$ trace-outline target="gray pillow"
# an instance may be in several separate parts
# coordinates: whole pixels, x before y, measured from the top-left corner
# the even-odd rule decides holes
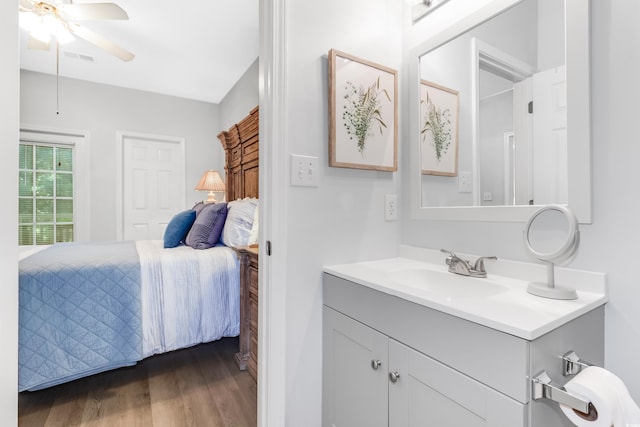
[[[200,201],[195,204],[192,209],[196,212],[196,215],[199,214],[206,205],[204,202]]]
[[[211,203],[204,206],[197,216],[186,238],[186,244],[196,249],[207,249],[213,247],[218,243],[227,215],[227,203]]]

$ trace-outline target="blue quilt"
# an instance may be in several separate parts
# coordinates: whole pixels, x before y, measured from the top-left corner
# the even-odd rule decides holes
[[[142,359],[142,322],[140,263],[134,242],[102,242],[98,244],[84,243],[57,244],[20,261],[19,288],[19,391],[40,389],[88,375],[123,366],[131,365]]]

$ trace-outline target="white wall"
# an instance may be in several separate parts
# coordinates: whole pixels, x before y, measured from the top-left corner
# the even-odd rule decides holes
[[[274,241],[274,251],[286,251],[286,347],[284,356],[286,360],[286,426],[319,426],[321,421],[322,325],[322,266],[326,265],[395,255],[399,241],[399,222],[385,222],[383,214],[384,195],[400,192],[400,173],[382,172],[328,167],[328,51],[332,48],[399,70],[401,65],[401,28],[403,3],[396,0],[326,0],[321,2],[286,1],[286,81],[285,86],[286,152],[319,157],[319,187],[311,188],[287,186],[284,192],[287,231],[283,241]]]
[[[20,122],[24,124],[89,131],[91,148],[91,182],[90,186],[91,208],[91,241],[116,240],[116,131],[130,131],[165,136],[184,137],[186,141],[186,195],[185,208],[204,198],[205,193],[193,191],[203,172],[208,169],[224,170],[224,151],[216,136],[221,129],[219,117],[219,107],[214,104],[66,78],[60,78],[60,115],[56,114],[56,81],[54,76],[28,71],[21,71],[21,97]]]
[[[637,270],[638,241],[640,237],[639,215],[640,207],[640,193],[635,186],[640,182],[640,169],[637,165],[640,154],[638,139],[637,119],[640,115],[640,108],[635,95],[640,93],[640,28],[637,24],[637,18],[640,14],[640,3],[635,0],[592,0],[592,101],[592,140],[593,224],[582,226],[581,245],[576,259],[569,265],[574,268],[608,273],[610,300],[606,307],[606,367],[620,376],[626,383],[636,401],[640,403],[640,369],[636,366],[640,349],[640,312],[637,307],[640,300],[640,277]],[[507,259],[530,260],[525,253],[521,236],[524,224],[425,221],[411,221],[409,212],[405,212],[402,233],[402,243],[431,248],[447,248],[455,251],[503,257]],[[409,177],[403,174],[404,184],[403,198],[406,203],[409,197]]]
[[[17,185],[3,185],[0,193],[3,201],[0,205],[0,282],[0,340],[2,347],[0,354],[0,418],[5,426],[17,426],[17,420],[18,307],[17,240]],[[0,2],[0,49],[3,57],[0,63],[0,114],[0,155],[5,165],[0,171],[0,181],[7,183],[16,182],[18,158],[18,145],[11,143],[19,139],[19,116],[18,112],[19,94],[19,71],[18,26],[15,2]]]
[[[538,48],[537,67],[538,71],[546,70],[565,63],[565,55],[564,48],[565,44],[564,23],[564,2],[553,0],[538,0],[538,29],[537,33],[538,39]]]
[[[220,130],[226,130],[234,124],[246,117],[251,110],[258,105],[259,99],[258,81],[259,65],[259,59],[257,58],[219,104],[220,126]]]

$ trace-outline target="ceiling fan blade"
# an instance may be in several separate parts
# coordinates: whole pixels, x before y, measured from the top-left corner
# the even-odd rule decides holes
[[[83,39],[108,52],[126,62],[130,61],[135,57],[132,53],[118,46],[102,36],[75,23],[69,23],[69,30],[75,35]]]
[[[83,3],[81,4],[76,3],[72,4],[66,4],[59,7],[63,13],[73,20],[128,20],[129,18],[128,14],[124,10],[114,3]],[[29,0],[20,0],[24,2]]]
[[[50,44],[46,42],[39,40],[32,36],[29,36],[27,47],[29,49],[48,51],[50,46]]]
[[[23,8],[30,11],[34,9],[34,2],[30,0],[20,0],[19,6]]]

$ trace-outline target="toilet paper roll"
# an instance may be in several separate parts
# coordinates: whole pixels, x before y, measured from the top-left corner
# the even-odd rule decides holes
[[[564,388],[570,393],[590,401],[597,411],[597,419],[588,419],[578,414],[571,408],[560,405],[563,412],[574,425],[580,427],[586,426],[593,427],[626,427],[630,425],[640,424],[640,409],[630,396],[626,386],[617,376],[605,369],[593,366],[586,368],[565,384]]]

